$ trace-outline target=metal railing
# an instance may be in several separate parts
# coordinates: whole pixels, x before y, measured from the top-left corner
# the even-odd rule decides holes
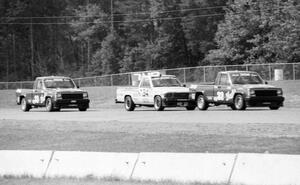
[[[300,63],[273,63],[271,64],[255,64],[233,65],[207,66],[202,66],[181,68],[165,69],[159,70],[166,74],[173,75],[177,76],[180,81],[184,83],[194,83],[213,82],[218,72],[223,71],[236,70],[255,71],[259,73],[265,80],[272,81],[275,79],[275,70],[282,70],[282,80],[300,80]],[[106,86],[122,86],[131,85],[132,81],[132,74],[140,72],[131,72],[129,73],[124,73],[108,75],[79,78],[75,78],[74,81],[81,87]],[[33,81],[21,81],[17,82],[0,82],[0,89],[32,88],[33,86]]]

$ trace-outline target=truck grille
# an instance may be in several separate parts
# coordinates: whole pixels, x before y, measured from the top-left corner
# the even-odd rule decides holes
[[[69,99],[74,100],[83,99],[83,94],[62,94],[62,99]]]
[[[275,90],[255,90],[256,97],[257,96],[277,96],[277,91]]]
[[[168,93],[167,92],[166,97],[170,98],[181,99],[188,99],[189,97],[189,93]]]

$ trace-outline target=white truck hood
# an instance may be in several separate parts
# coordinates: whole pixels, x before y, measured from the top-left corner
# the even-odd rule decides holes
[[[170,92],[175,93],[173,92],[177,93],[176,92],[180,93],[185,92],[190,92],[189,88],[183,87],[155,87],[155,89],[154,87],[155,91],[162,93],[168,93]]]

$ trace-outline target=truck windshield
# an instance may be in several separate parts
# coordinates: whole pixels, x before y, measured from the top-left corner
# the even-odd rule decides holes
[[[175,78],[152,78],[152,82],[154,87],[164,87],[177,86],[181,86],[181,85],[177,79]]]
[[[263,81],[259,75],[255,73],[234,73],[230,74],[231,79],[233,84],[263,84]]]
[[[45,87],[48,88],[74,88],[75,86],[72,80],[70,79],[45,79],[44,84],[45,82]]]

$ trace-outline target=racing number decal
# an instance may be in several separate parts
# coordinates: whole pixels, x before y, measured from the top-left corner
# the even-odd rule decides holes
[[[34,95],[34,97],[32,101],[33,104],[40,104],[44,102],[45,100],[45,99],[44,95],[38,96],[40,95]]]
[[[40,97],[38,95],[34,95],[34,97],[32,101],[33,104],[38,104],[40,101]]]
[[[224,99],[224,92],[222,91],[218,91],[217,94],[216,100],[219,101],[223,101]]]
[[[148,89],[142,89],[142,96],[149,96],[149,94]]]

